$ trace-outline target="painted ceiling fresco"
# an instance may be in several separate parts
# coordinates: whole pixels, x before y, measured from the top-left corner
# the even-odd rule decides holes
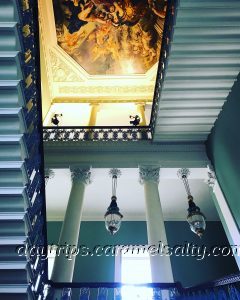
[[[166,9],[166,0],[60,0],[53,0],[54,13],[55,17],[57,40],[60,47],[86,70],[90,75],[117,75],[140,74],[146,73],[159,59],[160,50]]]

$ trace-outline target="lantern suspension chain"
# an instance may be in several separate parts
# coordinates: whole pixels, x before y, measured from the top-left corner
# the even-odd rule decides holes
[[[117,182],[117,176],[115,175],[113,175],[112,180],[112,196],[116,197]]]
[[[190,196],[191,198],[192,196],[189,185],[187,178],[184,174],[182,177],[182,180],[187,194],[189,199]]]
[[[177,173],[178,177],[182,180],[187,194],[189,200],[193,200],[193,197],[191,193],[190,188],[188,181],[188,179],[187,179],[190,174],[190,170],[186,168],[181,168],[183,169],[179,169]]]

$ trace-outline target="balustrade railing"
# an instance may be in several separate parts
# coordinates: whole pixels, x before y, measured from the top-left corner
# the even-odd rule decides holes
[[[43,127],[43,140],[47,142],[50,141],[63,141],[61,142],[68,141],[128,141],[151,140],[151,129],[147,126],[142,126],[132,127],[128,126],[116,127],[112,126],[108,127],[99,126],[89,127],[65,127]]]
[[[26,223],[26,237],[25,246],[30,247],[47,246],[47,241],[44,190],[44,177],[43,154],[41,105],[40,78],[40,64],[38,28],[38,3],[34,0],[15,0],[17,1],[9,1],[15,4],[18,16],[17,32],[20,43],[20,50],[17,56],[18,65],[21,70],[19,77],[19,92],[21,96],[23,104],[21,108],[25,126],[23,137],[27,150],[28,156],[24,159],[24,164],[26,168],[28,180],[24,190],[28,204],[25,217]],[[33,256],[26,252],[26,259],[28,263],[29,281],[29,289],[31,292],[31,299],[43,299],[43,291],[47,278],[47,261],[41,260],[37,255]]]
[[[181,300],[186,300],[190,299],[195,300],[240,300],[240,273],[236,274],[235,274],[227,276],[218,280],[191,287],[183,290],[181,294]]]
[[[168,0],[167,8],[164,26],[161,48],[159,61],[156,81],[151,114],[150,125],[152,134],[153,136],[155,126],[156,124],[159,107],[159,103],[160,99],[162,86],[165,78],[165,74],[167,69],[168,63],[169,54],[173,35],[174,25],[176,18],[177,8],[179,1],[175,0]]]
[[[173,283],[159,283],[137,284],[134,285],[115,282],[111,283],[55,283],[51,281],[48,282],[49,286],[48,292],[44,299],[47,300],[123,300],[171,300],[240,300],[240,273],[236,274],[230,275],[220,279],[192,287],[187,288],[183,288],[179,282]],[[58,298],[53,298],[57,291],[60,292]]]
[[[115,283],[64,283],[66,284],[58,283],[51,283],[51,290],[45,300],[53,299],[53,295],[56,295],[56,291],[60,291],[60,295],[58,300],[125,300],[132,300],[136,299],[141,300],[160,300],[165,299],[172,300],[179,299],[176,297],[180,296],[179,290],[181,290],[181,285],[178,283],[161,283],[137,284],[133,285],[114,282]]]

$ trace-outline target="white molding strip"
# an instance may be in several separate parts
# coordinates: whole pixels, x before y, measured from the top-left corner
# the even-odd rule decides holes
[[[216,178],[212,191],[212,196],[217,210],[221,220],[226,234],[230,244],[233,245],[237,245],[238,249],[240,246],[240,233],[236,222],[229,207],[226,199]],[[236,262],[238,266],[238,267],[240,271],[240,257],[239,255],[235,255]]]

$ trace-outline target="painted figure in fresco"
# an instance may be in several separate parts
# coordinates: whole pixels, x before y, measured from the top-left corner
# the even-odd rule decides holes
[[[107,24],[115,26],[127,25],[128,26],[133,26],[139,22],[143,18],[147,15],[149,15],[149,10],[154,12],[154,14],[161,18],[164,18],[165,0],[162,0],[156,3],[155,0],[86,0],[62,0],[62,6],[64,6],[65,15],[69,23],[67,27],[70,33],[76,32],[78,30],[83,26],[89,22],[97,22],[101,24]]]
[[[158,1],[160,2],[157,6],[155,0],[120,0],[116,1],[112,0],[91,0],[95,7],[95,11],[91,13],[92,17],[92,21],[102,22],[100,20],[103,16],[94,13],[100,10],[103,13],[104,17],[102,20],[103,22],[112,24],[114,26],[120,26],[122,25],[133,26],[138,23],[140,19],[144,18],[144,17],[151,9],[159,18],[164,18],[164,14],[165,2],[163,1]],[[82,18],[82,20],[87,20],[86,18]],[[78,18],[81,18],[80,14]]]
[[[53,0],[58,44],[90,74],[143,74],[157,62],[160,49],[164,22],[166,0]]]

